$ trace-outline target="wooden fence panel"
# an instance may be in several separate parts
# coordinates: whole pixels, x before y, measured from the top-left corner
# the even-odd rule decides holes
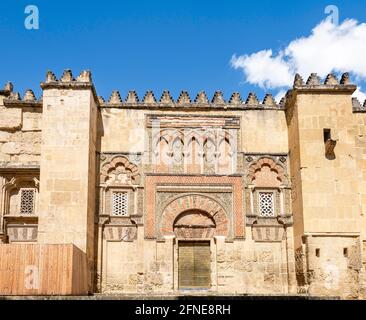
[[[0,244],[0,295],[84,295],[88,294],[88,271],[86,254],[72,244]]]

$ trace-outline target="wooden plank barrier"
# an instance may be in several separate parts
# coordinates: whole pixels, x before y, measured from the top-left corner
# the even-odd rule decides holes
[[[87,258],[85,253],[72,244],[0,244],[0,295],[88,295],[88,277]]]

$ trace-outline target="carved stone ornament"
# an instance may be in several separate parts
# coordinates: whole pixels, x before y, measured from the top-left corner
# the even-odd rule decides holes
[[[104,229],[104,236],[107,241],[119,241],[128,242],[133,241],[137,239],[137,227],[133,225],[131,226],[118,226],[106,225]]]

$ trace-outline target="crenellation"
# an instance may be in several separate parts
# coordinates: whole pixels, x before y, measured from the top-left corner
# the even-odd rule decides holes
[[[168,90],[164,90],[159,101],[160,103],[167,104],[172,104],[173,102],[173,98],[171,96],[169,91]]]
[[[69,69],[65,69],[62,76],[61,75],[60,81],[63,82],[71,82],[75,81],[74,77],[73,76],[72,71]]]
[[[154,108],[176,108],[205,108],[209,109],[211,108],[227,110],[236,109],[249,110],[253,108],[269,109],[282,109],[281,105],[276,103],[276,102],[271,94],[266,94],[261,104],[255,94],[250,93],[245,103],[244,104],[239,92],[235,92],[231,95],[229,100],[225,101],[223,93],[220,91],[216,91],[210,101],[204,91],[200,91],[192,102],[188,91],[182,91],[175,102],[169,91],[164,90],[159,100],[156,99],[154,92],[150,90],[146,92],[142,100],[140,102],[136,91],[129,91],[125,101],[123,101],[118,96],[120,96],[119,91],[115,90],[112,94],[110,98],[107,102],[103,100],[99,99],[100,107],[105,108]]]
[[[36,101],[37,100],[36,97],[34,93],[31,89],[27,89],[23,97],[23,101],[32,102]]]
[[[184,90],[182,90],[177,100],[177,104],[180,105],[190,104],[191,102],[191,100],[188,92]]]
[[[46,83],[57,82],[57,79],[55,75],[52,71],[48,70],[50,71],[47,71],[46,75],[46,79],[45,81]]]
[[[19,92],[11,92],[10,96],[9,96],[8,100],[19,101],[21,101],[21,97]]]
[[[359,98],[353,97],[352,100],[352,109],[353,113],[365,113],[366,111],[366,100],[362,105],[361,102],[357,99]]]
[[[260,103],[255,93],[250,92],[248,95],[247,99],[246,100],[245,104],[249,106],[256,106],[260,105]]]
[[[276,106],[276,102],[273,97],[272,94],[268,94],[270,93],[266,94],[263,100],[262,104],[266,106],[276,107],[274,106]]]
[[[356,85],[350,83],[349,74],[345,73],[342,76],[339,82],[334,74],[328,74],[323,83],[322,82],[320,77],[316,73],[312,73],[308,78],[306,84],[304,84],[300,75],[296,74],[294,81],[293,90],[288,91],[288,94],[293,94],[304,93],[306,92],[310,94],[316,93],[325,93],[327,94],[331,92],[336,93],[353,93],[357,89]]]
[[[300,74],[297,73],[295,76],[293,86],[295,87],[299,87],[304,85],[304,81]]]
[[[69,69],[65,69],[59,81],[55,75],[52,71],[47,71],[45,81],[40,85],[43,90],[52,89],[70,89],[91,90],[93,97],[94,101],[99,104],[99,100],[94,85],[92,81],[92,75],[90,71],[86,70],[82,71],[76,79],[75,79],[71,70]]]
[[[12,92],[13,90],[13,86],[12,82],[9,81],[5,84],[4,89],[6,91]]]
[[[112,91],[111,95],[108,101],[111,104],[120,104],[122,103],[122,99],[119,91],[117,90],[113,90],[115,91]]]
[[[88,70],[83,70],[77,78],[76,81],[81,82],[86,82],[90,83],[94,82],[92,80],[92,75],[90,71]]]
[[[223,95],[221,91],[215,91],[215,92],[211,101],[212,104],[225,104],[225,101]]]
[[[139,101],[138,95],[137,94],[135,90],[131,90],[133,91],[129,91],[127,96],[126,99],[126,103],[130,104],[131,102],[131,104],[138,103]]]
[[[196,97],[194,101],[194,103],[199,104],[208,104],[209,102],[208,98],[205,92],[206,91],[200,91],[196,96]]]
[[[342,75],[340,82],[341,85],[346,85],[350,84],[350,77],[348,72],[347,72],[343,74]]]
[[[357,97],[353,97],[352,99],[352,103],[353,109],[354,111],[358,111],[362,109],[363,107]]]
[[[281,108],[285,108],[286,102],[286,96],[282,97],[279,103],[279,105]]]
[[[318,77],[317,73],[311,73],[307,80],[306,85],[309,86],[316,86],[321,84],[321,80],[319,76]]]
[[[3,100],[4,106],[9,107],[16,107],[14,108],[21,107],[21,108],[28,107],[42,107],[42,95],[38,100],[36,97],[32,89],[27,89],[24,94],[22,98],[19,92],[10,92],[10,95],[8,96]]]
[[[152,90],[148,90],[145,94],[143,98],[143,103],[150,104],[155,104],[157,102],[153,92]]]
[[[335,75],[333,74],[328,74],[324,82],[324,85],[338,85],[340,84],[337,79]]]
[[[235,105],[239,105],[243,103],[241,96],[239,95],[241,94],[237,92],[233,92],[229,100],[229,104]]]

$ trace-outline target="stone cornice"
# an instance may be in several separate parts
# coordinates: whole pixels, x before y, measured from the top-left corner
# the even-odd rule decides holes
[[[293,88],[293,92],[296,94],[301,93],[307,93],[312,94],[316,93],[320,94],[329,93],[335,94],[339,93],[344,94],[353,94],[357,87],[356,85],[326,85],[308,86],[304,85],[306,86],[297,86]]]
[[[42,108],[43,104],[42,105],[42,100],[31,101],[27,101],[10,99],[4,99],[4,106],[9,107],[21,108],[23,107]]]
[[[5,166],[3,163],[0,163],[0,173],[13,174],[17,174],[21,173],[26,174],[34,173],[35,174],[39,174],[40,169],[40,165],[13,165],[9,163],[8,162]]]

